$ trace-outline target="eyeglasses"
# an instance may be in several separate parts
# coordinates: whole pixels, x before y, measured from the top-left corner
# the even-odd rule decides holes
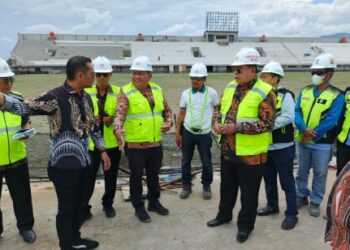
[[[311,75],[316,75],[314,74],[321,76],[327,74],[327,71],[313,71],[312,70]]]
[[[189,78],[193,81],[200,81],[205,80],[205,77],[191,77]]]
[[[242,67],[233,67],[232,70],[233,68],[233,72],[235,72],[239,74],[241,74],[242,70]]]
[[[11,77],[8,77],[4,78],[0,78],[1,79],[3,79],[4,83],[10,85],[11,85],[15,82],[15,78]]]
[[[96,77],[103,77],[101,76],[105,77],[108,77],[109,75],[109,73],[95,73]]]

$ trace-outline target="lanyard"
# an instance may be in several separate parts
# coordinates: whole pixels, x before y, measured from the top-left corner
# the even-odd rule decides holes
[[[207,102],[208,96],[208,88],[206,87],[205,91],[204,96],[205,94],[203,105],[201,110],[199,124],[198,122],[196,127],[201,128],[202,123],[204,115]],[[190,126],[193,127],[194,127],[194,114],[192,103],[192,89],[190,88],[188,92],[189,92],[189,100],[190,118]]]

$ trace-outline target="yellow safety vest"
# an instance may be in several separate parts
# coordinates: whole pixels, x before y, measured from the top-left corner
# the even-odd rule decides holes
[[[344,120],[341,127],[341,130],[337,137],[340,142],[344,143],[348,136],[350,127],[350,88],[347,88],[345,94],[345,109]]]
[[[270,133],[270,144],[278,143],[282,143],[293,142],[294,140],[294,128],[292,122],[289,124],[285,125],[285,126],[278,129],[272,130]],[[285,88],[279,88],[275,91],[277,91],[276,104],[276,117],[280,116],[281,114],[282,104],[286,93],[290,93],[294,100],[294,93],[289,90]]]
[[[112,85],[108,85],[112,88],[112,93],[108,91],[107,91],[106,95],[107,94],[104,108],[104,112],[110,116],[114,116],[116,112],[117,102],[117,97],[120,91],[119,87]],[[105,148],[107,149],[114,148],[118,146],[118,142],[114,134],[113,128],[113,124],[107,127],[104,123],[103,128],[103,137],[105,144]],[[97,93],[98,93],[96,84],[95,86],[94,84],[91,88],[86,88],[85,90],[91,97],[93,105],[94,111],[94,115],[95,117],[99,115],[99,111]],[[90,137],[89,142],[89,150],[94,150],[94,144],[92,139]]]
[[[342,91],[331,85],[330,85],[320,94],[318,98],[315,98],[313,93],[314,91],[314,85],[310,85],[303,88],[301,92],[301,99],[300,106],[302,113],[304,122],[309,128],[313,129],[318,126],[320,122],[326,117],[329,110],[334,101],[337,97]],[[331,144],[334,142],[336,134],[336,126],[331,129],[325,134],[321,140],[316,143],[322,143]],[[300,142],[302,135],[298,129],[297,140]]]
[[[152,82],[149,82],[152,92],[155,104],[152,112],[148,101],[139,90],[135,87],[133,83],[130,83],[122,88],[122,90],[128,98],[128,105],[127,114],[124,127],[125,131],[125,142],[157,142],[161,141],[161,128],[163,124],[164,120],[162,114],[164,107],[164,99],[162,89],[156,84]]]
[[[259,116],[258,113],[260,104],[265,98],[272,89],[272,86],[266,83],[261,80],[257,80],[251,89],[246,95],[240,103],[238,107],[237,120],[236,122],[239,123],[255,121],[259,120]],[[255,154],[265,153],[268,151],[269,137],[269,132],[253,135],[235,133],[236,155],[240,156],[257,155]],[[221,100],[221,112],[222,118],[221,123],[224,124],[226,116],[231,106],[234,94],[236,89],[238,85],[236,81],[231,81],[227,86],[224,91],[223,96]]]
[[[5,111],[0,111],[0,166],[5,166],[10,165],[20,160],[24,159],[27,155],[26,150],[26,146],[24,142],[19,140],[13,140],[12,137],[15,133],[22,129],[22,117],[18,115],[15,115]],[[22,96],[17,92],[11,92],[16,95],[22,98]]]

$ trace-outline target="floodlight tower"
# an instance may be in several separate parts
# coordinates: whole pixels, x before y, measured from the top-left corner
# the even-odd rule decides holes
[[[209,11],[206,15],[206,30],[204,34],[205,41],[209,42],[230,43],[236,41],[238,37],[239,19],[239,12],[227,12],[213,11]]]

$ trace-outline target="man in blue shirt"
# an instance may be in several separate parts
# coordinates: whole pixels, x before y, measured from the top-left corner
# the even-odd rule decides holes
[[[257,210],[257,214],[260,216],[265,216],[279,212],[278,199],[277,174],[278,173],[282,189],[285,193],[287,206],[285,213],[285,218],[281,225],[282,229],[289,230],[294,228],[298,221],[297,214],[298,214],[297,205],[295,182],[293,174],[293,161],[295,153],[294,134],[294,129],[293,125],[294,117],[294,95],[292,92],[285,88],[278,86],[280,81],[284,76],[284,72],[282,66],[276,62],[269,62],[262,70],[260,78],[264,81],[272,85],[277,96],[276,111],[276,118],[273,130],[270,135],[270,145],[268,151],[267,166],[267,170],[264,175],[265,187],[267,199],[267,205]]]
[[[305,87],[300,92],[296,103],[295,112],[295,121],[298,131],[297,140],[298,138],[298,161],[299,165],[298,172],[296,179],[298,202],[298,207],[309,205],[308,196],[310,196],[309,214],[317,218],[320,214],[319,206],[323,199],[325,192],[329,162],[332,156],[332,145],[334,142],[336,134],[336,126],[344,104],[344,96],[341,90],[332,85],[330,82],[336,68],[334,57],[330,54],[325,53],[318,56],[311,67],[311,71],[313,84]],[[310,191],[308,187],[309,168],[313,168],[312,190]]]

